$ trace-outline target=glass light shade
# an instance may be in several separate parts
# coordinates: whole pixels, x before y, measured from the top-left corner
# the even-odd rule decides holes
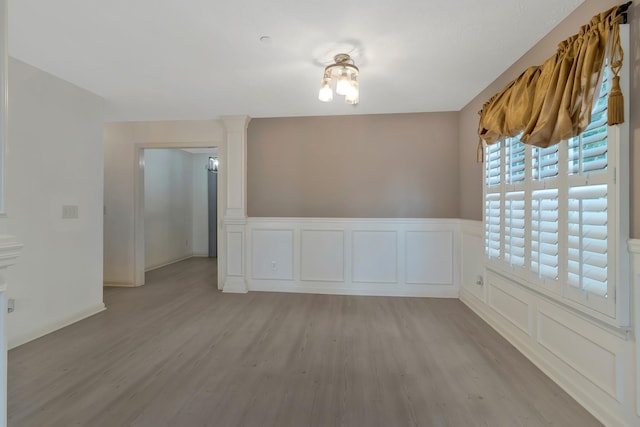
[[[346,95],[349,90],[350,84],[350,77],[346,70],[342,70],[339,76],[336,86],[336,93],[340,95]]]
[[[218,170],[219,163],[218,158],[209,157],[207,165],[207,170],[211,172],[217,172]]]
[[[325,78],[322,82],[318,97],[320,101],[324,102],[328,102],[332,101],[333,97],[333,91],[331,87],[331,79],[329,78]]]
[[[354,105],[359,103],[359,85],[358,81],[354,79],[355,80],[351,80],[349,87],[346,94],[345,95],[345,101],[346,103]]]

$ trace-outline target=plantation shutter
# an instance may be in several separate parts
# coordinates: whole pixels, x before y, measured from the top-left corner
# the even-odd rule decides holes
[[[501,255],[501,241],[500,236],[501,232],[500,205],[501,196],[500,193],[492,193],[486,195],[485,200],[485,245],[487,257],[491,259],[499,259]]]
[[[590,300],[589,296],[607,298],[609,285],[608,244],[609,225],[608,174],[609,152],[607,118],[607,95],[609,83],[609,74],[605,72],[598,99],[592,112],[592,121],[583,133],[568,141],[568,171],[569,175],[568,200],[567,259],[567,284],[569,288],[568,297],[598,309],[598,304]]]
[[[505,197],[504,222],[504,259],[512,266],[524,266],[525,252],[525,200],[523,191],[506,193]]]
[[[540,190],[532,192],[531,225],[531,251],[530,268],[539,278],[557,280],[559,269],[559,251],[558,247],[559,239],[559,227],[558,229],[559,218],[558,189],[550,189],[548,190]]]
[[[517,139],[509,139],[505,145],[506,166],[505,177],[506,184],[515,184],[519,182],[523,182],[525,178],[525,145]]]
[[[486,152],[486,167],[485,186],[490,187],[499,186],[501,181],[501,143],[497,143],[487,147]]]
[[[568,285],[603,297],[607,294],[608,286],[608,264],[607,260],[608,250],[608,213],[607,184],[575,187],[569,189],[568,228]]]
[[[501,143],[497,143],[487,147],[485,163],[485,187],[486,191],[485,198],[485,249],[487,257],[491,259],[499,259],[501,255],[501,230],[502,226],[501,219],[501,176],[502,170],[501,165],[502,161],[501,156]]]
[[[583,133],[568,140],[568,170],[569,174],[579,174],[606,171],[608,163],[608,150],[607,101],[607,96],[609,83],[608,72],[605,72],[599,95],[591,115],[592,121]]]
[[[559,145],[554,145],[546,148],[540,148],[534,147],[532,150],[532,159],[533,163],[532,176],[534,180],[543,180],[552,178],[558,176],[558,162],[559,160],[558,155]]]

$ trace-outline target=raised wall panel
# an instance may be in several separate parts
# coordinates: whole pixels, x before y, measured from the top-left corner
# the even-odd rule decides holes
[[[251,290],[329,294],[405,296],[453,298],[458,296],[460,271],[459,220],[445,219],[301,218],[249,218],[247,222],[246,274],[247,288]],[[406,271],[408,263],[412,269],[413,283],[408,282]],[[407,243],[407,231],[414,232],[415,239]],[[408,262],[406,258],[408,247],[414,257]],[[420,264],[425,260],[432,265],[426,267]],[[278,271],[273,271],[274,260]],[[292,269],[286,263],[291,259]],[[448,255],[448,259],[438,258]]]
[[[481,236],[468,234],[462,234],[462,249],[461,262],[462,272],[461,285],[479,299],[483,299],[484,294],[482,285],[477,283],[479,278],[484,279],[483,250],[484,252],[483,240]]]
[[[412,284],[452,284],[453,280],[453,233],[449,231],[410,231],[406,233],[406,282]]]
[[[232,276],[240,276],[244,275],[242,266],[243,260],[242,261],[243,247],[243,232],[228,232],[227,235],[227,275]]]
[[[252,277],[255,279],[266,279],[293,280],[293,230],[253,230],[251,235],[252,239]]]
[[[617,359],[616,354],[574,330],[569,328],[559,321],[551,317],[548,313],[538,312],[538,342],[549,351],[564,362],[569,367],[575,370],[612,397],[616,398],[616,379]]]
[[[304,230],[301,234],[301,267],[300,278],[304,281],[319,281],[340,282],[344,281],[344,232],[341,230]]]
[[[353,251],[352,255],[353,263],[353,282],[359,282],[384,283],[396,283],[398,279],[397,256],[397,231],[353,231]]]
[[[506,290],[504,290],[499,287],[489,284],[489,305],[515,326],[528,335],[532,335],[530,320],[531,316],[529,303],[523,298],[519,298]]]

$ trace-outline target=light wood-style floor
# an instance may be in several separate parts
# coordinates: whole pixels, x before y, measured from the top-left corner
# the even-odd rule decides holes
[[[110,426],[320,426],[498,426],[595,426],[600,424],[540,371],[458,300],[259,293],[236,295],[219,293],[215,284],[216,261],[196,257],[149,273],[145,287],[134,289],[109,288],[105,290],[106,311],[9,352],[8,412],[10,426]]]

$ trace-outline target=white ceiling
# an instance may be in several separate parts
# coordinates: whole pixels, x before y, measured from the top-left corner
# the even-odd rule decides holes
[[[9,51],[10,55],[106,98],[108,120],[212,119],[221,115],[245,114],[254,117],[269,117],[443,111],[459,110],[579,5],[583,0],[377,0],[371,1],[235,0],[9,0]],[[317,94],[324,66],[339,52],[351,53],[360,69],[360,105],[351,107],[336,97],[331,104],[318,101]],[[270,36],[270,43],[260,42],[260,36]]]

